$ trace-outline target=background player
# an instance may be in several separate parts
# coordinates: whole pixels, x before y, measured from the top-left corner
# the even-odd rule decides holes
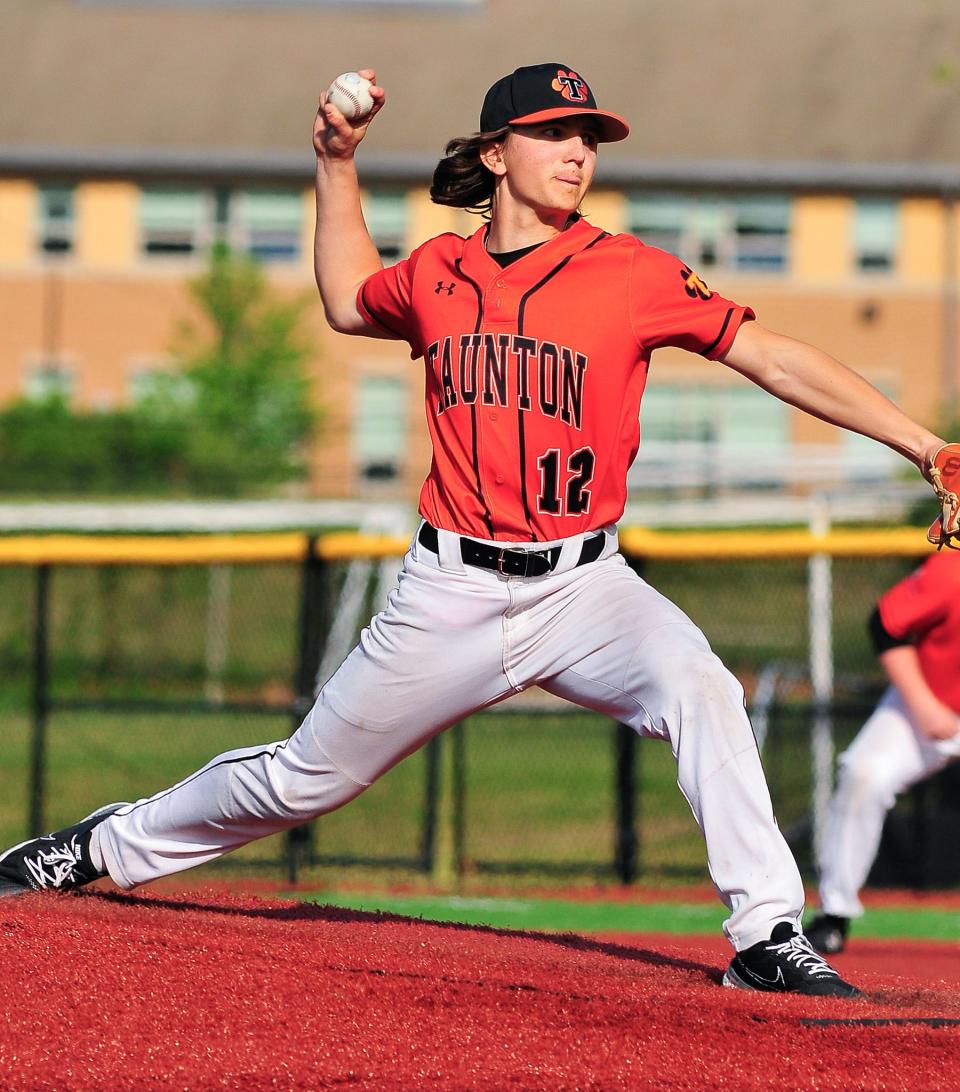
[[[354,152],[385,98],[376,88],[372,114],[351,124],[322,95],[313,133],[317,162],[316,279],[329,323],[341,333],[404,340],[425,364],[425,411],[435,454],[419,500],[422,520],[386,609],[374,618],[291,739],[223,754],[176,786],[133,804],[114,806],[46,839],[33,839],[0,855],[0,877],[10,894],[38,887],[69,889],[105,873],[125,889],[186,868],[341,806],[439,731],[534,684],[671,744],[682,790],[704,835],[711,878],[730,913],[723,929],[737,953],[723,978],[726,986],[851,997],[857,993],[813,950],[799,931],[804,892],[795,862],[776,824],[740,685],[713,654],[703,634],[680,610],[633,573],[617,550],[616,522],[624,510],[627,471],[639,447],[639,409],[652,351],[675,344],[732,367],[778,397],[828,420],[875,438],[923,466],[943,441],[911,420],[867,382],[823,352],[759,326],[750,309],[718,296],[675,257],[589,224],[578,211],[594,177],[599,143],[627,137],[626,121],[599,108],[585,79],[566,64],[526,66],[495,82],[484,99],[478,134],[450,142],[430,192],[436,202],[480,212],[490,221],[466,239],[449,233],[430,240],[386,270],[363,221]]]
[[[868,625],[875,649],[890,684],[877,707],[838,762],[837,786],[829,807],[825,841],[821,851],[819,895],[822,912],[805,929],[810,942],[824,953],[838,953],[844,948],[851,920],[864,914],[858,895],[879,849],[884,820],[897,795],[960,756],[960,553],[947,549],[930,557],[913,573],[887,591],[878,601]]]

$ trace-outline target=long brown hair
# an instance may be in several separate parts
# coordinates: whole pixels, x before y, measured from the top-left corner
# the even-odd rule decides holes
[[[434,172],[430,193],[431,200],[435,203],[464,209],[470,212],[479,213],[486,219],[491,217],[493,196],[496,186],[496,177],[480,160],[480,151],[485,145],[503,141],[511,129],[507,126],[495,131],[475,134],[469,137],[454,138],[446,145],[444,158],[440,160]]]

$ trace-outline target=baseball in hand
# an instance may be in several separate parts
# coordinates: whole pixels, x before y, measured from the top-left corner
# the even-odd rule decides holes
[[[372,82],[355,72],[347,72],[337,77],[330,86],[327,92],[327,100],[339,109],[346,119],[353,122],[363,119],[373,109],[374,101],[370,93]]]

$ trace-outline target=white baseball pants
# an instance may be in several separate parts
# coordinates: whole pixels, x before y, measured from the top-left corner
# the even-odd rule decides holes
[[[866,880],[879,848],[885,818],[897,795],[941,769],[960,755],[960,735],[947,740],[933,740],[915,726],[897,690],[889,686],[875,710],[838,761],[837,785],[829,806],[826,834],[821,852],[819,889],[821,908],[824,913],[847,918],[860,917],[864,911],[858,895]]]
[[[705,837],[710,875],[730,914],[723,929],[736,949],[767,939],[777,921],[799,926],[804,894],[795,862],[777,826],[740,685],[715,656],[700,630],[674,605],[635,574],[617,551],[615,528],[610,527],[601,559],[577,568],[582,536],[566,540],[555,572],[537,578],[510,577],[462,564],[457,536],[440,531],[438,554],[414,542],[403,563],[398,586],[334,676],[327,682],[299,729],[286,741],[224,753],[174,787],[119,811],[94,830],[112,880],[126,889],[214,859],[257,838],[283,830],[340,807],[441,730],[533,684],[670,743],[678,766],[678,783]]]

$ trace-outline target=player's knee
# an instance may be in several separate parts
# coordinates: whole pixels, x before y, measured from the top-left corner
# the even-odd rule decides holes
[[[279,818],[292,824],[302,822],[337,809],[356,797],[368,786],[351,778],[326,755],[317,750],[308,757],[294,749],[278,748],[259,755],[256,760],[237,764],[234,768],[230,786],[230,797],[242,815]]]
[[[890,807],[901,787],[898,769],[894,768],[880,755],[863,752],[842,755],[838,763],[838,792],[859,804],[870,802]]]
[[[671,626],[656,634],[657,646],[655,661],[655,684],[666,694],[674,694],[683,707],[695,707],[707,703],[714,707],[729,705],[743,709],[743,689],[739,682],[711,649],[705,637],[693,626]]]

